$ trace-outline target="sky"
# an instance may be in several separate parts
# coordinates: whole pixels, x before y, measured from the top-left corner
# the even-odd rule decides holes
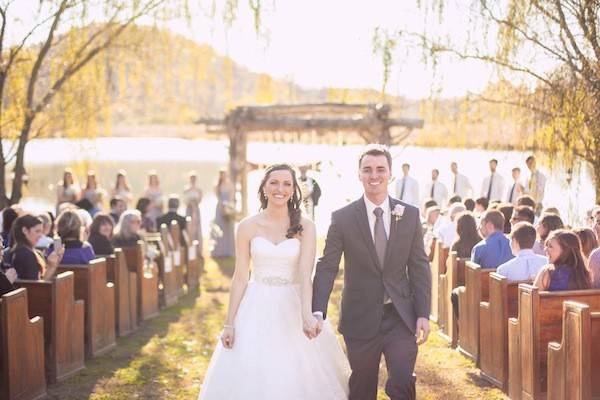
[[[212,0],[191,0],[193,17],[191,22],[181,19],[165,23],[167,27],[198,42],[211,44],[219,53],[230,56],[233,60],[255,72],[263,72],[278,78],[283,78],[307,87],[333,87],[382,89],[383,69],[380,56],[373,54],[373,36],[377,27],[395,31],[402,29],[421,32],[426,21],[421,10],[417,9],[415,0],[307,0],[268,0],[262,2],[263,8],[260,35],[255,32],[253,15],[246,1],[239,1],[238,15],[231,27],[223,21],[223,0],[215,0],[216,12],[210,17]],[[452,97],[482,90],[493,76],[493,70],[478,63],[444,59],[436,68],[435,77],[432,68],[424,63],[422,51],[400,42],[394,57],[387,93],[415,99],[427,97],[434,93],[438,97]],[[17,37],[30,22],[29,17],[39,4],[39,0],[18,0],[13,4],[12,16],[21,19],[10,32],[9,37]],[[465,10],[448,9],[443,25],[453,27],[453,35],[465,35]],[[436,25],[428,21],[428,31],[435,31]],[[42,39],[32,36],[31,41]],[[151,19],[144,23],[155,23]],[[94,10],[89,13],[94,18]]]

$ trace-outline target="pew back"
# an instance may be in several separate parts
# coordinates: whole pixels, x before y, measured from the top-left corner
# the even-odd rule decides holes
[[[445,274],[446,270],[446,260],[450,249],[443,247],[442,241],[436,239],[434,250],[433,258],[430,264],[432,280],[431,285],[431,302],[432,300],[430,319],[437,323],[440,316],[439,303],[439,278],[440,274]]]
[[[451,302],[451,296],[452,290],[460,286],[464,286],[465,265],[468,259],[462,258],[458,258],[457,253],[454,251],[449,253],[446,263],[446,273],[440,276],[440,310],[445,315],[444,320],[444,324],[441,331],[443,337],[451,343],[451,347],[455,348],[458,341],[458,325],[456,320]]]
[[[117,248],[113,255],[105,256],[107,267],[107,280],[113,283],[115,287],[115,322],[116,332],[118,336],[123,336],[129,334],[137,328],[137,294],[136,285],[131,285],[131,281],[137,283],[137,277],[135,272],[130,272],[127,265],[122,249]],[[132,294],[132,288],[135,288]]]
[[[136,273],[137,283],[137,299],[138,321],[145,320],[158,315],[158,277],[153,264],[146,263],[144,252],[144,242],[140,240],[135,246],[127,247],[122,249],[129,270]]]

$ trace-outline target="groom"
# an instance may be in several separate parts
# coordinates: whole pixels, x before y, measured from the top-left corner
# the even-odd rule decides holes
[[[392,400],[415,399],[415,378],[413,372],[417,354],[417,346],[427,340],[429,329],[431,275],[428,260],[425,253],[418,209],[388,196],[388,185],[391,175],[391,156],[387,148],[380,145],[369,145],[361,155],[359,161],[359,178],[364,188],[364,194],[360,199],[333,213],[323,256],[318,260],[313,286],[313,311],[319,322],[318,333],[327,314],[327,305],[339,267],[340,259],[344,254],[344,282],[339,329],[344,338],[352,372],[349,383],[351,400],[375,400],[377,395],[379,365],[383,353],[389,374],[384,390]]]

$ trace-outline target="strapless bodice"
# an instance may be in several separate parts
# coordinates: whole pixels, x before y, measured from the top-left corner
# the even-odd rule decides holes
[[[287,239],[281,242],[276,244],[261,236],[257,236],[251,239],[251,252],[252,264],[251,281],[256,281],[271,286],[282,286],[298,283],[298,262],[300,254],[300,241],[296,238]]]

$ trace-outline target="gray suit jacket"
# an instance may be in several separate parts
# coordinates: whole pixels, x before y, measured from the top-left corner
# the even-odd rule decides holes
[[[392,214],[390,230],[384,265],[380,267],[369,225],[365,202],[362,198],[333,213],[323,255],[318,261],[313,286],[313,311],[320,311],[326,316],[328,303],[335,279],[338,273],[341,256],[344,255],[344,286],[342,296],[339,329],[340,333],[351,338],[366,339],[373,337],[378,333],[383,314],[384,288],[387,292],[399,314],[410,330],[415,331],[417,317],[429,318],[431,303],[431,271],[424,249],[422,229],[417,208],[390,197],[390,204],[392,211],[397,203],[405,207],[403,216],[397,222]]]

